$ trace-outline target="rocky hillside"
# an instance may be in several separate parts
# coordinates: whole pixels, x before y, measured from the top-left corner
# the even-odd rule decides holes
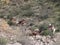
[[[60,43],[60,39],[59,41],[60,35],[59,33],[58,35],[58,31],[60,34],[60,1],[58,0],[0,0],[0,45],[6,45],[4,44],[9,45],[59,45]],[[54,34],[51,30],[53,30],[49,28],[49,24],[53,25],[54,26],[54,30],[55,28],[56,30]]]

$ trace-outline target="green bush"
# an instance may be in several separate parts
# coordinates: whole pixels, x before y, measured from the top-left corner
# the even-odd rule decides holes
[[[34,23],[30,23],[29,26],[34,26]]]
[[[38,27],[32,26],[31,29],[33,31]]]
[[[40,16],[41,19],[44,20],[50,17],[47,16],[49,15],[43,15],[45,16]]]
[[[56,32],[60,32],[60,25],[58,27],[57,25],[57,29]]]
[[[41,25],[40,24],[39,28],[41,35],[45,35],[45,36],[49,35],[52,36],[53,34],[52,30],[48,30],[48,24],[45,23]]]
[[[45,30],[42,32],[42,36],[43,35],[47,36],[48,35],[52,36],[53,34],[54,33],[50,30]]]
[[[59,28],[58,30],[57,28],[56,32],[60,32]]]
[[[43,24],[39,26],[39,30],[42,31],[47,30],[48,26],[47,24]]]
[[[59,21],[60,17],[58,17],[55,21],[55,23],[54,23],[57,29],[56,28],[56,32],[60,32],[60,19]]]
[[[21,6],[20,10],[21,8],[20,12],[21,10],[20,14],[19,12],[20,16],[29,17],[33,16],[34,14],[33,10],[31,9],[31,5],[29,4],[23,4],[25,5]]]
[[[4,18],[4,15],[0,15],[0,18]]]
[[[10,21],[6,22],[11,26],[12,25],[16,25],[12,22]]]
[[[0,37],[0,45],[6,45],[7,44],[7,40],[6,39],[2,37],[1,39]]]
[[[11,19],[12,17],[13,16],[9,15],[8,14],[7,19]]]
[[[25,6],[21,6],[22,11],[23,10],[27,10],[31,8],[31,5],[27,4],[23,5]]]

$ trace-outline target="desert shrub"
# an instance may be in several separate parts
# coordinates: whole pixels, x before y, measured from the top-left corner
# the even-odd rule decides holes
[[[26,2],[29,0],[24,0]]]
[[[32,9],[31,10],[31,5],[30,4],[26,4],[23,6],[21,6],[20,10],[21,8],[21,13],[19,14],[25,17],[28,17],[33,16],[34,13]]]
[[[34,15],[33,14],[32,10],[25,10],[25,11],[22,16],[30,17]]]
[[[57,21],[60,21],[60,17],[59,18],[58,16]]]
[[[26,17],[30,17],[33,16],[34,12],[33,14],[33,10],[30,9],[32,8],[29,8],[25,7],[25,9],[21,9],[22,11],[21,10],[22,14],[21,15]],[[27,9],[26,10],[26,8],[27,8]]]
[[[57,29],[56,32],[60,32],[60,29]]]
[[[33,25],[32,27],[31,25],[31,30],[33,31],[39,27],[37,25]]]
[[[55,24],[57,29],[56,28],[56,32],[60,32],[60,17],[57,17],[54,24]]]
[[[45,36],[49,35],[52,36],[53,34],[52,30],[50,30],[48,29],[48,25],[44,23],[45,24],[40,25],[39,28],[41,35],[45,35]]]
[[[45,16],[41,16],[39,17],[43,20],[49,18],[48,15],[43,15]]]
[[[50,30],[45,30],[42,32],[42,36],[43,35],[47,36],[48,35],[52,36],[53,34],[54,33]]]
[[[0,15],[0,18],[4,18],[4,15]]]
[[[30,23],[29,26],[33,26],[34,24],[35,23]]]
[[[12,15],[8,15],[7,18],[7,19],[11,19],[12,17]]]
[[[33,26],[30,28],[34,31],[37,27]]]
[[[56,32],[60,32],[60,23],[57,27]]]
[[[7,42],[6,38],[2,38],[4,37],[0,38],[0,45],[6,45],[7,43]]]
[[[30,9],[31,5],[27,4],[23,5],[25,6],[21,6],[22,11],[23,10],[27,10]]]
[[[46,30],[47,30],[48,26],[47,24],[43,24],[38,27],[40,31],[40,32]]]
[[[16,25],[11,21],[10,20],[7,22],[10,26],[12,25]]]

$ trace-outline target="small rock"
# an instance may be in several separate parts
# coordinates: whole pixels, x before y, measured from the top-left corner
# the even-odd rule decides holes
[[[44,45],[43,41],[42,43],[41,41],[40,45]]]
[[[50,41],[48,45],[53,45],[54,42],[52,41]]]
[[[36,39],[41,39],[42,37],[43,36],[37,35],[36,34]]]
[[[56,38],[53,38],[52,41],[55,42],[56,42]]]
[[[40,43],[38,42],[36,42],[35,45],[40,45]]]
[[[29,36],[30,41],[31,40],[33,40],[35,39],[31,36]]]
[[[45,42],[46,42],[46,37],[44,36],[42,36],[42,41]]]

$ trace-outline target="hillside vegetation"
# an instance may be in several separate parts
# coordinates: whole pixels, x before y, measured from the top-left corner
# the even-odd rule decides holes
[[[43,41],[42,42],[40,38],[39,38],[42,43],[44,43],[47,42],[45,41],[49,39],[43,40],[45,39],[43,38],[47,38],[43,36],[49,36],[47,35],[51,36],[51,38],[53,37],[52,36],[56,35],[55,34],[55,32],[53,35],[52,30],[51,32],[48,27],[49,27],[49,24],[51,24],[55,26],[56,32],[60,32],[60,0],[0,0],[0,29],[4,31],[0,31],[4,33],[2,34],[7,36],[9,41],[7,42],[10,42],[12,40],[9,38],[13,37],[14,39],[13,38],[12,42],[16,41],[20,43],[23,43],[23,45],[33,45],[29,43],[33,41],[31,41],[29,40],[33,39],[32,40],[34,39],[34,36],[38,35],[40,35],[36,37],[40,37],[39,36],[41,37]],[[38,32],[34,32],[37,30],[40,30]],[[30,44],[28,44],[25,42],[26,41]],[[31,39],[30,38],[29,36],[32,36]],[[34,40],[34,41],[38,41],[36,40],[38,39]],[[50,40],[50,39],[49,37],[50,42],[52,39]],[[15,39],[14,37],[15,35]],[[26,38],[27,36],[27,40]],[[40,44],[42,45],[44,44]],[[6,35],[7,34],[9,35]],[[9,37],[10,36],[12,37]]]
[[[26,18],[30,18],[34,20],[34,18],[37,20],[44,21],[45,20],[49,22],[47,23],[53,23],[53,24],[57,26],[55,27],[59,27],[60,23],[59,24],[60,14],[60,8],[59,10],[60,6],[60,2],[59,4],[60,1],[58,0],[1,0],[0,3],[1,1],[0,6],[0,18],[10,19],[9,20],[11,19],[9,18],[15,17],[19,19]],[[58,28],[58,30],[59,30],[59,29]]]

